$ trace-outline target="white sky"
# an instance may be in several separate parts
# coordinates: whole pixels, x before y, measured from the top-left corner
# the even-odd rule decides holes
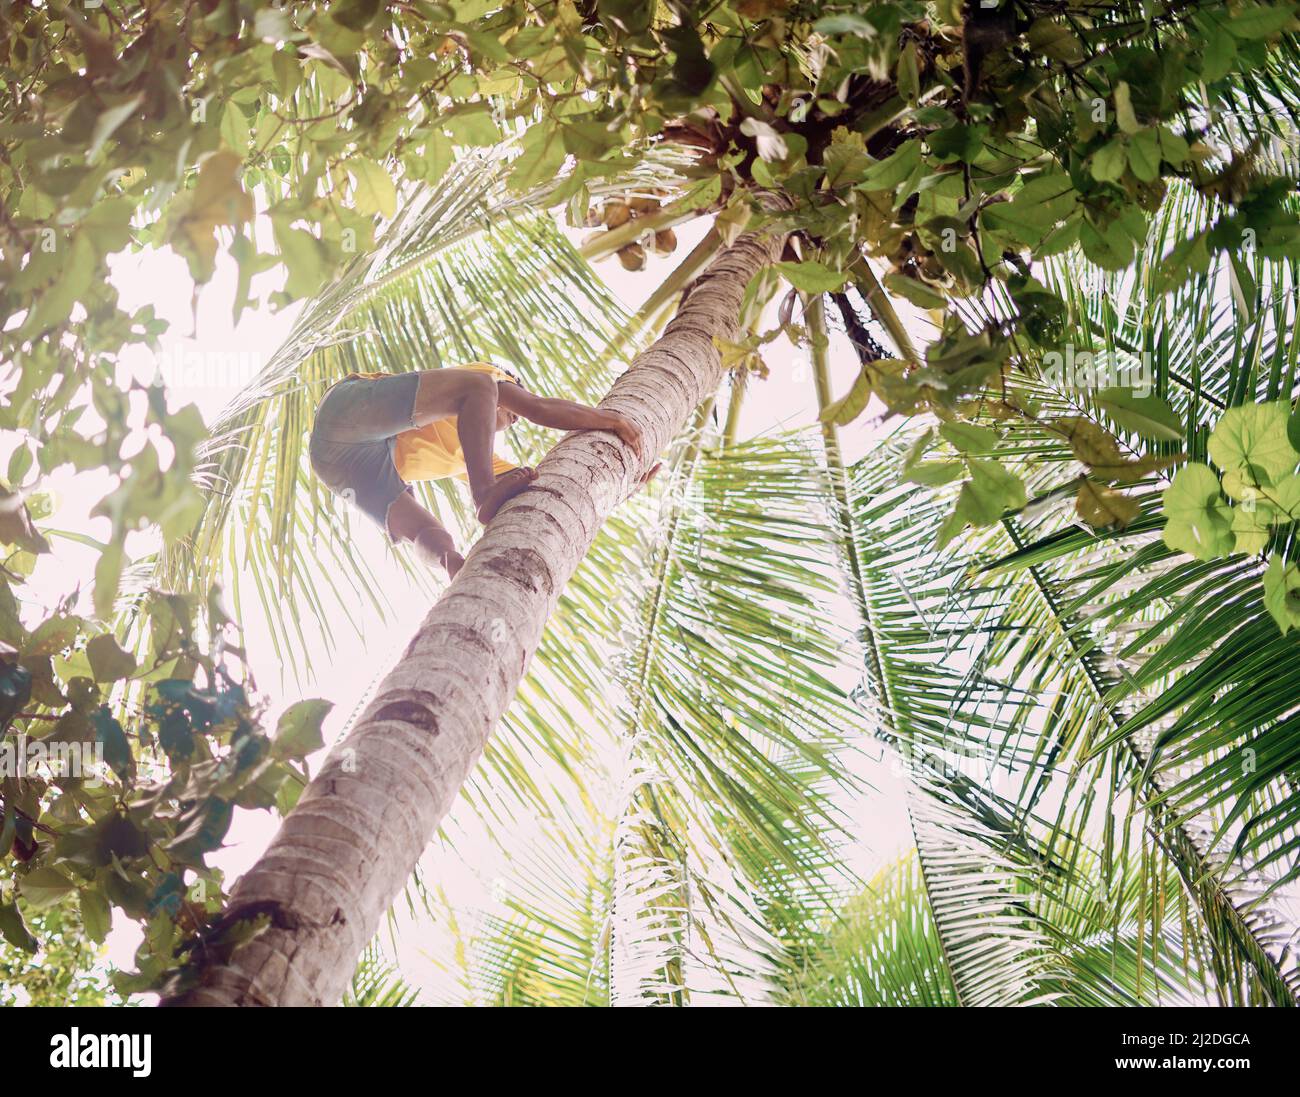
[[[162,368],[173,408],[195,402],[208,423],[269,358],[290,330],[298,305],[274,315],[268,308],[249,308],[236,326],[230,316],[235,284],[234,263],[222,252],[213,280],[192,303],[191,284],[184,262],[170,250],[117,257],[111,275],[126,310],[149,304],[170,324],[157,355],[141,348],[122,356],[120,378],[150,379]],[[331,659],[317,636],[310,655],[317,674],[297,686],[275,657],[266,628],[254,619],[247,622],[246,646],[256,683],[274,701],[268,719],[273,723],[280,710],[302,697],[323,696],[336,703],[325,729],[327,745],[338,736],[379,675],[393,664],[428,609],[428,602],[393,561],[378,531],[357,523],[359,549],[385,561],[379,572],[394,609],[388,623],[364,606],[362,656]],[[741,438],[815,422],[816,403],[805,354],[782,339],[763,349],[772,376],[750,384],[741,420]],[[898,781],[883,767],[864,762],[862,775],[878,789],[857,814],[864,840],[850,860],[859,871],[868,872],[892,860],[912,844]],[[43,557],[25,593],[29,623],[75,589],[89,591],[96,552],[71,540],[54,536],[52,556]],[[501,853],[489,844],[459,856],[431,853],[422,867],[427,878],[444,886],[454,903],[488,907]],[[111,487],[107,475],[73,473],[65,467],[39,486],[55,496],[56,511],[44,525],[107,540],[108,519],[89,517],[89,508]],[[650,258],[647,270],[629,274],[611,257],[596,268],[629,309],[635,310],[708,229],[703,219],[678,228],[679,247],[672,257]],[[209,858],[226,872],[227,886],[256,860],[279,824],[268,812],[238,811],[225,848]],[[426,956],[438,936],[426,922],[404,920],[398,947],[404,976],[417,986],[434,977]],[[119,914],[108,943],[112,965],[131,969],[140,929]],[[852,351],[842,338],[832,342],[832,365],[836,395],[846,390],[857,370]],[[853,461],[867,452],[871,431],[865,418],[844,433],[846,456]],[[183,356],[196,351],[224,364],[206,371],[183,366]],[[253,292],[264,297],[279,286],[279,274],[255,278]],[[127,552],[141,555],[153,544],[148,533],[130,537]],[[0,436],[0,462],[6,462],[14,444]],[[354,642],[344,625],[339,644],[344,647]],[[249,617],[256,616],[256,602],[244,604]]]

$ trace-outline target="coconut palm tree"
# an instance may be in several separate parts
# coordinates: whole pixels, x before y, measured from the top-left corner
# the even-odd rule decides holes
[[[582,433],[565,438],[543,461],[529,499],[503,509],[490,534],[479,540],[449,593],[432,611],[398,667],[378,688],[376,697],[300,798],[275,844],[232,894],[231,919],[270,914],[272,926],[236,953],[239,965],[207,970],[189,1002],[319,1002],[336,1000],[354,957],[373,935],[379,919],[402,886],[508,704],[539,641],[550,610],[613,506],[631,494],[650,466],[625,446]],[[603,402],[641,424],[648,457],[663,450],[702,399],[717,388],[724,374],[715,339],[735,338],[743,297],[751,278],[778,255],[785,239],[779,231],[743,235],[709,264],[658,341],[636,359]],[[333,849],[326,859],[309,850],[321,842]]]
[[[822,437],[832,506],[826,532],[837,535],[848,592],[863,618],[864,721],[899,753],[920,858],[855,890],[846,876],[822,892],[772,885],[783,877],[779,864],[751,873],[767,932],[753,951],[770,960],[772,940],[780,941],[782,962],[766,966],[744,1000],[992,1004],[1288,1003],[1294,998],[1292,970],[1268,903],[1280,897],[1242,889],[1259,864],[1227,864],[1204,845],[1205,822],[1163,808],[1160,778],[1139,765],[1140,738],[1079,765],[1070,753],[1115,727],[1121,711],[1105,668],[1073,649],[1063,589],[1072,574],[1012,563],[1028,540],[1016,516],[945,557],[932,549],[949,501],[900,482],[913,439],[884,444],[856,469],[843,468],[835,427],[826,424]],[[524,870],[508,904],[512,913],[459,940],[458,956],[470,956],[456,1001],[602,1003],[629,958],[607,944],[619,917],[607,890],[616,868],[591,848],[576,867]],[[1075,552],[1126,561],[1122,536],[1100,536],[1071,524],[1065,531]],[[1250,370],[1226,344],[1203,351],[1215,370]],[[1077,282],[1080,317],[1105,296],[1086,279]],[[562,862],[574,846],[541,839],[549,854]],[[809,327],[824,327],[823,302],[809,301]],[[814,351],[815,379],[825,393],[825,356]],[[1215,278],[1209,275],[1190,292],[1210,301]],[[991,792],[988,774],[1005,770],[1004,792]],[[1275,333],[1247,353],[1271,357]],[[971,580],[971,558],[995,563]],[[1141,330],[1142,301],[1124,313]],[[580,889],[539,885],[546,881],[585,881]],[[898,894],[906,909],[886,908],[884,897]],[[1220,331],[1231,330],[1231,309],[1219,317]],[[1069,454],[1058,450],[1055,466],[1069,468]],[[1047,439],[1034,439],[1036,458]]]
[[[488,823],[535,811],[556,841],[479,942],[462,981],[478,1001],[684,1002],[697,990],[757,1001],[818,1000],[836,963],[878,973],[885,960],[871,936],[891,915],[872,897],[895,888],[922,909],[899,918],[929,974],[906,979],[917,1001],[1135,1003],[1177,999],[1293,1005],[1298,986],[1286,889],[1295,876],[1297,742],[1289,683],[1296,643],[1276,634],[1259,598],[1257,560],[1188,563],[1160,543],[1154,502],[1167,481],[1154,473],[1133,489],[1142,511],[1125,529],[1098,533],[1063,511],[1079,473],[1061,439],[1021,423],[1003,439],[1031,488],[1030,506],[934,549],[957,486],[922,492],[906,481],[923,427],[846,469],[833,425],[822,427],[820,469],[803,441],[738,445],[734,428],[746,381],[737,373],[723,429],[711,425],[722,366],[713,338],[735,343],[780,238],[706,239],[638,318],[622,317],[575,252],[524,204],[505,225],[489,221],[488,242],[413,214],[399,222],[410,239],[305,314],[261,391],[237,407],[212,450],[211,480],[232,490],[198,530],[205,578],[245,542],[289,633],[302,608],[325,617],[302,543],[323,547],[341,572],[367,582],[301,464],[306,402],[360,359],[392,367],[509,351],[521,317],[555,317],[555,342],[538,358],[583,395],[600,386],[609,342],[632,344],[703,267],[675,321],[615,387],[620,406],[643,418],[657,451],[675,439],[666,509],[647,545],[637,518],[601,523],[641,471],[608,443],[571,437],[547,460],[540,498],[509,507],[306,794],[263,861],[235,890],[231,910],[272,924],[181,1001],[331,1001],[452,800],[535,655],[522,695],[465,794]],[[1071,304],[1066,341],[1150,357],[1154,385],[1187,426],[1181,449],[1196,455],[1224,406],[1294,392],[1293,268],[1253,258],[1226,261],[1162,299],[1148,262],[1122,277],[1087,268],[1074,255],[1056,274]],[[822,669],[843,655],[821,592],[837,569],[859,619],[865,703],[856,714],[906,769],[918,861],[868,890],[836,860],[846,832],[834,789],[843,778],[847,706]],[[918,353],[865,261],[850,296],[806,301],[816,386],[824,407],[832,403],[821,341],[829,304],[864,357]],[[1104,415],[1087,393],[1064,392],[1026,355],[1007,383],[1062,412]],[[601,808],[578,759],[595,759],[592,716],[625,748]],[[1207,211],[1185,192],[1171,199],[1148,253]],[[608,576],[634,559],[649,581],[636,599],[610,602]],[[471,247],[483,279],[471,289],[448,273]],[[448,638],[482,653],[476,669],[448,656]],[[525,305],[513,275],[526,255],[536,259]],[[614,648],[621,647],[617,698],[606,687]],[[577,286],[596,307],[567,309]],[[995,795],[987,776],[999,770],[1008,786]],[[882,1001],[887,982],[859,998]]]

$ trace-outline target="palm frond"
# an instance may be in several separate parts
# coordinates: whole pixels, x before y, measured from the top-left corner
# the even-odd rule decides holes
[[[798,967],[783,998],[787,1004],[809,1006],[955,1006],[959,1004],[931,912],[919,863],[914,852],[882,870],[825,923],[824,930]]]
[[[510,857],[511,871],[497,885],[501,903],[486,921],[459,919],[476,1001],[644,1004],[709,1000],[771,1002],[787,983],[799,941],[855,887],[835,852],[844,828],[839,757],[854,718],[853,705],[832,679],[845,637],[832,627],[825,599],[834,583],[833,563],[807,447],[788,438],[722,446],[700,417],[696,434],[677,447],[660,501],[637,499],[611,520],[561,599],[528,679],[467,788],[467,811],[454,813],[453,846],[479,820]],[[610,590],[608,574],[628,575],[622,594]]]
[[[886,730],[911,750],[986,757],[1019,774],[1010,820],[1052,850],[1098,849],[1094,871],[1112,892],[1127,851],[1153,841],[1162,874],[1172,868],[1182,880],[1182,940],[1214,969],[1215,994],[1229,1001],[1291,1003],[1298,989],[1292,945],[1297,923],[1274,898],[1295,869],[1296,767],[1294,664],[1300,649],[1278,635],[1260,601],[1258,561],[1244,556],[1205,565],[1177,557],[1159,540],[1158,495],[1166,482],[1155,475],[1133,489],[1143,511],[1123,533],[1097,533],[1076,520],[1060,487],[1072,483],[1081,470],[1059,437],[1019,423],[997,455],[1025,479],[1030,497],[1045,500],[986,532],[969,534],[951,556],[932,552],[933,530],[951,501],[943,491],[918,504],[880,472],[902,449],[888,446],[854,484],[853,522],[872,639],[881,652],[871,682]],[[1052,275],[1071,311],[1061,346],[1129,358],[1188,423],[1186,452],[1203,455],[1208,429],[1226,406],[1294,391],[1295,271],[1291,264],[1227,261],[1163,299],[1152,293],[1149,264],[1165,253],[1168,236],[1193,231],[1210,216],[1209,204],[1185,191],[1174,195],[1155,228],[1146,263],[1121,276],[1098,273],[1073,256]],[[1092,392],[1063,387],[1028,354],[1008,387],[1049,414],[1102,417]],[[1121,441],[1139,454],[1146,444],[1120,430]],[[1047,804],[1055,817],[1045,826],[1030,821]],[[1242,767],[1244,748],[1266,763]],[[1166,936],[1152,929],[1150,945]]]
[[[410,1007],[418,1004],[419,993],[404,982],[376,944],[372,942],[362,954],[342,1003],[346,1007]]]

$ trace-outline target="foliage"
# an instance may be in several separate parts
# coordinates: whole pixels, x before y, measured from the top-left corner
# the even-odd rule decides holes
[[[853,880],[836,855],[845,838],[844,793],[856,784],[843,769],[853,713],[840,688],[829,678],[842,637],[828,615],[829,559],[812,457],[799,439],[763,439],[728,447],[704,415],[673,455],[657,516],[643,499],[609,521],[558,605],[529,676],[464,791],[475,818],[456,812],[447,836],[454,848],[485,824],[491,839],[510,851],[494,914],[478,922],[444,896],[426,895],[436,921],[454,926],[449,1001],[534,1005],[675,1004],[712,999],[772,1002],[793,964],[809,918],[828,917]],[[607,577],[617,569],[653,576],[644,589],[611,599]]]
[[[925,892],[924,878],[914,854],[880,871],[860,894],[852,897],[813,940],[808,954],[786,992],[784,1004],[807,1006],[955,1006],[958,1002]]]
[[[1252,562],[1182,565],[1145,521],[1105,538],[1072,526],[1059,493],[1036,513],[1017,515],[936,555],[933,536],[946,520],[943,495],[918,499],[907,483],[889,483],[911,448],[905,440],[858,469],[852,496],[852,526],[870,638],[868,713],[878,736],[895,745],[933,807],[920,809],[917,837],[948,959],[959,966],[958,947],[979,949],[972,987],[954,973],[963,1000],[1025,1000],[1067,989],[1122,1003],[1101,985],[1070,974],[1081,941],[1109,933],[1112,964],[1137,964],[1129,995],[1188,981],[1172,969],[1160,974],[1166,948],[1215,998],[1244,1004],[1292,1002],[1298,975],[1285,944],[1288,922],[1271,904],[1294,873],[1295,796],[1285,775],[1295,764],[1289,720],[1294,643],[1260,634],[1269,624]],[[1031,483],[1052,478],[1050,450],[1026,448],[1019,467]],[[936,810],[949,836],[936,840],[925,833]],[[1238,644],[1269,650],[1265,658],[1243,663]],[[964,893],[971,902],[953,906],[950,927],[940,909]],[[982,907],[977,934],[960,918]],[[1051,928],[1061,913],[1070,917],[1067,933]],[[1202,630],[1188,628],[1199,608],[1206,613]],[[1159,487],[1143,488],[1147,515]],[[1031,966],[1030,931],[1042,963]],[[1062,956],[1056,939],[1072,943]]]
[[[102,1006],[109,1003],[111,992],[102,973],[103,949],[88,937],[75,904],[64,902],[44,911],[27,914],[28,928],[41,947],[33,956],[18,942],[9,941],[10,948],[0,952],[0,1005],[68,1006]],[[11,913],[0,916],[12,920]]]
[[[865,251],[894,265],[884,284],[921,307],[941,310],[942,333],[920,359],[864,362],[861,385],[899,414],[933,407],[948,416],[1036,415],[1000,393],[991,407],[980,398],[1009,362],[1054,347],[1063,305],[1032,265],[1075,246],[1107,270],[1128,267],[1172,181],[1185,181],[1215,205],[1200,231],[1174,240],[1154,276],[1168,290],[1221,254],[1294,257],[1300,230],[1285,198],[1290,188],[1256,135],[1243,146],[1221,115],[1288,114],[1298,7],[1290,0],[1069,5],[885,2],[816,5],[788,0],[656,7],[633,0],[495,7],[481,0],[394,7],[373,3],[259,5],[217,0],[207,5],[24,8],[0,42],[10,116],[0,177],[5,272],[6,357],[22,364],[26,392],[39,393],[56,372],[80,384],[95,377],[95,357],[159,334],[149,313],[126,317],[103,273],[105,258],[126,246],[166,243],[186,257],[197,284],[210,279],[221,235],[242,272],[235,316],[248,304],[253,275],[282,264],[287,276],[274,305],[316,293],[374,246],[376,218],[393,218],[404,183],[437,183],[459,152],[519,137],[508,181],[520,193],[546,185],[545,205],[566,205],[572,223],[584,222],[596,187],[627,172],[655,145],[690,148],[698,182],[675,194],[679,210],[716,210],[723,240],[765,216],[754,191],[779,188],[796,202],[786,221],[822,253],[783,263],[782,273],[805,292],[841,285]],[[1113,434],[1095,423],[1081,433],[1057,423],[1089,460],[1090,476],[1078,486],[1080,514],[1100,527],[1127,522],[1133,507],[1110,485],[1133,470],[1112,468]],[[1021,499],[1014,478],[991,457],[972,467],[952,521],[982,525]],[[967,330],[949,305],[996,284],[1010,307],[979,330]],[[276,252],[262,253],[249,225],[258,208],[270,218]],[[646,227],[601,215],[627,249]],[[1278,605],[1291,574],[1280,564],[1269,584]],[[38,426],[19,402],[12,425]],[[100,605],[112,598],[109,564]]]
[[[362,955],[342,1004],[347,1007],[381,1007],[385,1008],[406,1007],[417,1005],[418,992],[407,986],[395,972],[376,943],[372,943]]]
[[[11,607],[0,666],[7,693],[0,740],[3,868],[0,872],[0,930],[10,948],[33,954],[67,952],[69,932],[84,934],[83,948],[104,944],[117,912],[143,925],[144,940],[136,954],[138,973],[116,973],[112,984],[122,996],[162,986],[196,949],[225,949],[250,927],[226,927],[219,918],[224,900],[221,875],[205,858],[221,846],[236,807],[289,810],[305,780],[299,761],[320,745],[319,727],[330,705],[306,701],[284,711],[274,737],[260,727],[265,709],[234,676],[241,668],[223,640],[228,623],[215,598],[203,607],[190,597],[146,589],[123,606],[124,629],[141,635],[142,660],[120,646],[113,632],[62,609],[29,630],[18,617],[14,589],[21,577],[8,572],[3,589]],[[47,981],[62,971],[68,995],[84,993],[74,967],[63,969],[51,961]]]

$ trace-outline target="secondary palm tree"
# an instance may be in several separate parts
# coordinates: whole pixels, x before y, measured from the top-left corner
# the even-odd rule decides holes
[[[1295,1005],[1300,985],[1294,954],[1297,798],[1292,682],[1300,652],[1271,626],[1257,585],[1258,561],[1246,555],[1208,566],[1177,556],[1158,537],[1159,521],[1139,517],[1125,529],[1099,535],[1063,511],[1076,466],[1068,446],[1032,427],[1014,431],[1034,501],[981,536],[968,535],[955,557],[930,547],[952,501],[897,484],[905,446],[897,447],[891,476],[887,449],[874,469],[859,469],[842,529],[868,639],[866,662],[880,738],[901,745],[943,807],[966,814],[978,804],[987,847],[1001,856],[1018,846],[1045,891],[1058,865],[1074,863],[1058,846],[1079,842],[1097,848],[1083,863],[1107,895],[1126,886],[1124,850],[1142,848],[1152,894],[1163,893],[1170,873],[1181,879],[1182,947],[1200,949],[1223,1001]],[[1232,271],[1251,286],[1250,298],[1227,295],[1228,270],[1192,279],[1169,306],[1151,291],[1146,263],[1124,278],[1070,266],[1071,329],[1066,338],[1078,347],[1147,356],[1153,382],[1186,419],[1186,450],[1203,453],[1207,433],[1228,400],[1272,399],[1295,386],[1285,349],[1294,329],[1294,266],[1248,262]],[[1030,360],[1012,382],[1065,413],[1098,416],[1093,396],[1052,382]],[[946,767],[975,758],[991,772],[1002,766],[1020,782],[1011,798],[991,797]],[[1165,234],[1184,229],[1205,211],[1181,194],[1154,233],[1148,255],[1164,254]],[[1023,944],[1011,935],[1001,974],[1029,964]],[[1137,489],[1149,515],[1168,480],[1156,475]],[[995,953],[999,937],[983,922],[977,946]],[[1038,979],[998,990],[1018,1001]],[[1159,940],[1164,913],[1151,909],[1151,940]],[[925,838],[917,828],[922,865],[928,872]],[[1014,922],[1024,931],[1024,908],[1016,902]],[[931,758],[940,762],[940,779],[927,772]]]

